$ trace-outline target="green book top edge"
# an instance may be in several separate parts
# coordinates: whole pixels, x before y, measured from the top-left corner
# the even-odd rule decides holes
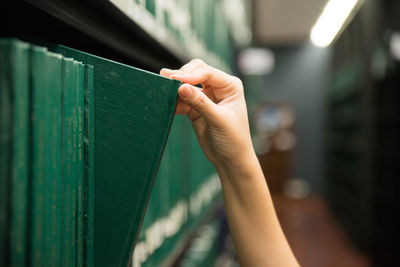
[[[147,74],[149,74],[157,77],[161,77],[169,80],[176,81],[176,80],[165,77],[160,75],[156,73],[141,69],[135,67],[122,63],[112,60],[102,57],[91,54],[83,51],[72,48],[66,46],[60,45],[58,45],[57,48],[66,49],[70,50],[74,52],[80,53],[84,55],[107,61],[111,63],[113,63],[122,66],[137,70],[137,71],[144,72]]]

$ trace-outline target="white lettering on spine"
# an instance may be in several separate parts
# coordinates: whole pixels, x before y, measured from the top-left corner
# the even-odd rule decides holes
[[[217,174],[214,174],[202,185],[198,191],[191,195],[190,200],[190,215],[195,216],[199,215],[203,208],[203,207],[208,206],[213,198],[221,189],[221,185]]]
[[[170,211],[166,217],[160,218],[157,220],[145,230],[145,239],[137,243],[133,254],[132,267],[139,267],[159,248],[160,248],[166,239],[173,236],[178,233],[181,228],[187,220],[189,215],[189,210],[192,217],[200,214],[203,208],[208,206],[216,195],[220,192],[221,188],[220,182],[217,174],[212,174],[190,198],[190,208],[186,200],[179,200],[176,204]]]
[[[191,15],[187,6],[178,4],[176,0],[156,0],[155,3],[156,14],[154,15],[145,8],[145,1],[138,3],[132,0],[108,0],[113,4],[151,35],[173,51],[181,51],[182,45],[186,51],[189,58],[196,58],[201,57],[210,64],[226,71],[229,71],[229,67],[219,55],[207,49],[204,42],[199,38],[194,30],[191,26]],[[170,26],[175,30],[179,32],[183,40],[181,45],[173,38],[171,33],[165,25],[165,14],[168,14],[168,21]]]

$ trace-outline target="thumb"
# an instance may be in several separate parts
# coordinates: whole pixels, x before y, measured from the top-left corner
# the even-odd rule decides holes
[[[184,84],[179,88],[178,93],[184,102],[201,115],[207,120],[212,120],[216,118],[217,112],[217,105],[211,100],[198,88],[189,84]]]

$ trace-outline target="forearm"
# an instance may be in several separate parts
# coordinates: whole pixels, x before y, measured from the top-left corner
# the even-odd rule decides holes
[[[270,194],[262,171],[254,151],[248,155],[241,155],[243,159],[235,164],[222,164],[216,165],[217,170],[220,177],[223,190],[224,200],[228,221],[239,260],[242,266],[299,266],[288,244],[277,219]]]

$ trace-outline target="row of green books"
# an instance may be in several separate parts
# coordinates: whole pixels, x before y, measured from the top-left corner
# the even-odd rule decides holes
[[[0,266],[127,266],[137,239],[173,118],[177,99],[177,92],[180,82],[168,79],[152,73],[60,45],[35,40],[34,45],[14,39],[0,39],[0,240]]]
[[[243,16],[237,19],[243,22],[241,28],[237,29],[232,33],[232,26],[225,5],[215,0],[204,0],[200,1],[196,0],[175,1],[166,6],[163,2],[152,0],[143,1],[141,0],[120,0],[110,2],[117,7],[164,46],[174,50],[177,54],[201,57],[211,64],[215,66],[229,71],[233,61],[233,56],[232,41],[236,39],[240,36],[241,42],[248,42],[250,36],[246,33],[247,29],[247,5],[244,0],[235,2],[243,11]],[[160,31],[164,34],[155,34]],[[232,40],[232,36],[237,37]],[[176,18],[182,18],[180,21]]]
[[[206,218],[221,201],[221,189],[219,179],[212,164],[207,159],[202,152],[190,122],[186,117],[176,116],[173,122],[157,176],[140,233],[131,261],[133,266],[169,266],[174,263],[189,239]]]
[[[218,257],[221,251],[221,244],[219,239],[221,238],[221,220],[217,217],[211,221],[201,226],[198,230],[195,237],[192,241],[189,246],[185,251],[180,262],[180,267],[193,267],[218,266]]]
[[[0,88],[1,98],[0,102],[1,126],[0,197],[0,218],[1,266],[93,266],[93,214],[94,196],[93,177],[93,137],[93,67],[49,51],[43,47],[33,45],[14,39],[0,39]]]

